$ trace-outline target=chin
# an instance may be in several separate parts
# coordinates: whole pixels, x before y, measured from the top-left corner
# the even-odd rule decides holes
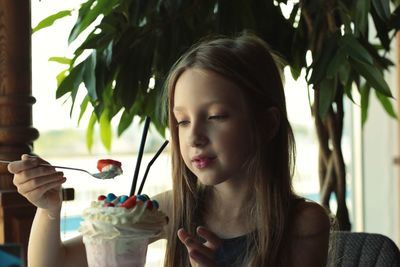
[[[206,177],[208,178],[203,178],[200,176],[196,176],[198,177],[198,181],[202,184],[206,186],[214,186],[222,183],[226,180],[213,178]]]

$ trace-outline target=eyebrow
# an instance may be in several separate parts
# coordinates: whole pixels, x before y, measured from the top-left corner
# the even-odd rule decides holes
[[[174,107],[173,110],[174,114],[176,112],[181,112],[185,110],[185,108],[178,106]]]
[[[228,104],[224,101],[218,100],[213,100],[215,101],[211,101],[205,104],[204,106],[208,107],[214,105],[227,105],[229,106],[229,104]],[[186,108],[184,107],[179,106],[175,106],[173,109],[173,112],[182,112],[186,110]]]

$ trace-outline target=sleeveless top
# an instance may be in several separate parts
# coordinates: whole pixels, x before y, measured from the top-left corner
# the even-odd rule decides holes
[[[221,239],[221,244],[216,253],[216,259],[218,267],[243,267],[244,255],[249,246],[253,246],[253,244],[248,244],[251,240],[251,233],[246,235],[240,236],[234,238],[226,239]],[[300,203],[306,200],[303,198],[296,198],[292,200],[293,202],[292,208],[296,207]]]
[[[216,253],[216,259],[218,267],[239,267],[243,266],[243,257],[248,247],[248,242],[250,242],[250,235],[239,236],[234,238],[226,239],[221,239],[221,244]]]

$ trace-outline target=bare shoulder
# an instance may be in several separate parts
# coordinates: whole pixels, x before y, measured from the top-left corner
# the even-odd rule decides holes
[[[297,205],[294,212],[294,218],[292,228],[292,240],[291,245],[292,265],[298,267],[319,267],[326,266],[328,253],[330,229],[330,220],[327,211],[317,203],[305,201],[307,202],[302,202]]]
[[[300,238],[303,237],[312,237],[316,235],[325,234],[329,234],[330,228],[330,220],[327,210],[317,203],[313,202],[305,201],[300,203],[296,206],[294,214],[293,235]]]
[[[151,198],[159,203],[159,209],[165,213],[166,213],[167,216],[172,215],[172,203],[173,205],[172,196],[172,190],[168,190],[168,191],[163,192],[156,195]]]
[[[163,212],[167,215],[168,218],[172,218],[173,207],[173,203],[172,190],[169,190],[156,195],[151,198],[159,203],[159,210]],[[164,229],[163,238],[167,238],[171,225],[169,222],[168,224]]]

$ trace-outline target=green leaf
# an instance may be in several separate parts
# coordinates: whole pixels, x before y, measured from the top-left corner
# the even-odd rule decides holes
[[[90,99],[88,95],[86,95],[83,100],[80,106],[80,113],[78,119],[78,127],[79,125],[81,120],[86,110]]]
[[[112,42],[115,37],[115,35],[109,34],[100,33],[96,33],[92,32],[85,40],[79,48],[81,50],[90,49],[94,49],[98,51],[103,51],[101,50],[107,49],[107,47]]]
[[[352,92],[353,83],[354,82],[350,81],[346,83],[343,88],[344,92],[349,99],[354,103],[352,104],[359,104],[355,102],[353,97]]]
[[[342,65],[339,66],[338,73],[338,77],[341,84],[344,85],[348,84],[349,79],[351,71],[350,67],[350,63],[349,65],[348,61],[344,61]]]
[[[290,68],[291,74],[294,80],[297,80],[301,74],[301,70],[303,70],[297,66],[290,66]]]
[[[82,62],[76,66],[70,71],[69,75],[65,77],[58,87],[56,93],[56,98],[59,98],[65,94],[69,92],[73,95],[73,92],[77,90],[82,81],[84,66],[83,62]]]
[[[115,94],[118,100],[122,103],[124,107],[128,109],[137,101],[136,99],[139,93],[139,82],[137,77],[138,73],[131,70],[136,68],[134,66],[130,67],[124,67],[127,66],[131,66],[128,64],[121,68],[116,79]]]
[[[341,67],[345,63],[346,55],[343,49],[344,48],[341,48],[337,50],[335,55],[332,58],[328,65],[326,74],[327,78],[329,78],[331,79],[336,76],[336,75],[339,71]]]
[[[83,81],[87,90],[88,94],[93,102],[97,100],[96,85],[96,77],[95,73],[96,63],[96,51],[94,50],[91,54],[85,61],[85,65],[83,75]]]
[[[320,84],[319,88],[320,92],[319,105],[319,115],[322,120],[324,119],[330,108],[332,104],[335,99],[337,88],[337,79],[324,79]]]
[[[382,20],[386,21],[389,19],[390,15],[390,1],[388,0],[372,0],[372,4],[374,7],[377,13]]]
[[[71,43],[88,27],[102,14],[105,16],[112,11],[113,7],[117,4],[119,0],[110,0],[96,1],[90,0],[84,3],[79,11],[79,15],[78,19],[71,32],[69,37],[68,42]]]
[[[388,23],[390,23],[386,20],[381,18],[377,12],[375,8],[372,8],[370,13],[376,30],[376,34],[380,40],[380,44],[378,44],[386,49],[384,50],[390,50],[390,45],[391,39],[389,36],[389,32]]]
[[[354,21],[355,29],[356,32],[366,33],[367,32],[368,20],[368,16],[370,8],[370,1],[368,0],[356,0],[355,9],[354,11],[355,15]]]
[[[361,117],[362,127],[364,126],[368,116],[369,99],[370,91],[370,87],[367,83],[363,83],[365,84],[360,86],[361,104]]]
[[[384,95],[377,91],[375,91],[377,98],[386,112],[389,116],[395,119],[397,118],[396,113],[391,102],[388,97]]]
[[[66,77],[68,72],[69,72],[69,69],[66,69],[62,71],[58,74],[57,74],[56,78],[57,82],[57,87],[59,87],[62,82]]]
[[[350,63],[359,74],[363,76],[366,80],[373,88],[386,96],[391,97],[392,97],[392,94],[388,85],[384,79],[382,73],[372,65],[369,65],[363,62],[362,62],[355,60],[350,60]]]
[[[89,151],[91,151],[92,147],[93,147],[93,143],[94,127],[96,123],[97,119],[96,115],[93,111],[89,120],[86,132],[86,144]]]
[[[70,65],[72,61],[71,59],[64,57],[50,57],[48,61],[51,62],[56,62],[61,64]]]
[[[110,110],[106,109],[102,112],[99,122],[100,128],[100,135],[103,146],[109,151],[111,150],[112,131],[110,118],[109,115],[109,111]]]
[[[329,64],[331,61],[337,50],[337,44],[335,36],[326,39],[324,43],[323,47],[317,56],[311,67],[312,67],[312,73],[310,78],[309,83],[313,84],[317,84],[321,82],[322,78],[323,80],[326,75],[326,72]]]
[[[399,5],[391,15],[388,25],[389,27],[389,29],[393,29],[398,30],[400,29],[400,5]]]
[[[101,96],[101,100],[103,104],[105,107],[109,107],[112,106],[115,101],[115,97],[114,99],[113,94],[112,84],[110,82],[103,87],[102,95]]]
[[[389,59],[385,56],[391,56],[390,54],[386,53],[381,53],[381,50],[387,48],[384,48],[380,45],[375,45],[368,40],[364,37],[360,38],[359,39],[359,40],[362,44],[368,51],[369,53],[372,57],[374,61],[374,65],[378,68],[382,70],[383,69],[387,70],[390,66],[394,66],[394,63]]]
[[[54,24],[54,22],[58,20],[67,16],[70,16],[72,12],[72,10],[62,10],[64,11],[59,11],[58,13],[51,15],[39,22],[37,26],[36,26],[32,29],[32,33],[34,33],[42,29],[50,26]]]
[[[125,109],[120,119],[118,126],[118,136],[121,136],[124,131],[130,126],[133,120],[134,115],[132,114],[134,113],[129,112]]]
[[[292,8],[291,13],[288,20],[292,26],[296,21],[297,16],[298,18],[300,5],[301,4],[297,3],[293,5],[293,10]]]
[[[349,34],[345,35],[339,39],[339,45],[346,51],[348,56],[356,60],[364,62],[371,64],[373,64],[373,59],[369,53],[360,43],[355,37]]]
[[[361,20],[361,24],[363,19],[362,15],[365,14],[361,11],[363,10],[350,11],[349,8],[346,3],[341,2],[343,1],[338,1],[337,4],[337,15],[335,16],[337,21],[340,21],[341,25],[341,28],[345,34],[353,34],[358,36],[359,35],[358,30],[360,28],[358,24]],[[356,0],[361,2],[364,0]],[[355,4],[352,8],[356,8]],[[357,14],[356,13],[357,11],[361,12]],[[356,15],[351,15],[353,13]]]

